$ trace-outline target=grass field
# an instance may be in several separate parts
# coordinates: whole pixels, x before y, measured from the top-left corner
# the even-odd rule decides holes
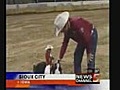
[[[6,16],[6,70],[9,71],[32,71],[33,64],[41,61],[45,61],[45,56],[44,58],[45,51],[44,49],[48,43],[54,46],[54,48],[52,52],[53,55],[57,60],[59,52],[63,37],[63,35],[60,35],[60,37],[55,37],[54,34],[54,24],[53,26],[54,19],[58,13],[59,12],[54,12],[54,13],[34,14],[20,15],[10,16]],[[108,77],[109,79],[109,9],[100,9],[102,10],[84,11],[80,11],[70,12],[71,16],[80,16],[85,18],[93,23],[97,27],[98,31],[98,44],[96,56],[96,67],[99,68],[100,68],[101,78],[107,79]],[[69,74],[73,73],[73,55],[76,44],[74,41],[70,40],[66,53],[63,59],[62,65],[64,72]],[[86,58],[86,54],[85,52],[82,64],[82,70],[84,71],[86,68],[87,63]]]

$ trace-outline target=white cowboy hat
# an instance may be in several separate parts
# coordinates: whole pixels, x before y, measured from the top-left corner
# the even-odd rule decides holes
[[[53,46],[51,45],[47,45],[47,48],[46,46],[45,50],[52,49],[53,49]]]
[[[56,36],[58,36],[60,32],[63,28],[67,22],[69,17],[69,12],[63,12],[60,14],[58,14],[54,21],[55,28],[55,32]]]

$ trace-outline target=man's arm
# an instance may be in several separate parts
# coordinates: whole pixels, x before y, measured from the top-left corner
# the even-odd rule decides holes
[[[64,34],[64,38],[62,44],[59,55],[59,57],[60,61],[63,57],[66,51],[68,45],[69,39],[69,37],[68,36]]]

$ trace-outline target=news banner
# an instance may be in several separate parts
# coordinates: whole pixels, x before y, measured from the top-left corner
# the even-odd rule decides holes
[[[96,70],[91,70],[91,73],[74,74],[41,74],[35,73],[37,74],[30,72],[6,72],[6,88],[29,88],[33,85],[54,85],[52,84],[57,85],[64,85],[77,86],[81,86],[85,84],[99,84],[100,82],[100,70],[98,69],[94,69]]]

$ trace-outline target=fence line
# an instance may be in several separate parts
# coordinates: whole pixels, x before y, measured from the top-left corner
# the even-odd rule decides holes
[[[49,12],[62,11],[69,10],[67,11],[82,10],[87,10],[85,9],[89,10],[94,9],[109,8],[109,1],[80,1],[76,2],[51,2],[47,3],[49,2],[37,3],[22,4],[6,5],[6,15],[18,14],[33,13],[40,13]]]
[[[6,0],[6,4],[10,4],[8,5],[13,4],[23,4],[32,3],[36,3],[49,2],[68,2],[81,1],[103,1],[103,0]],[[104,1],[108,1],[109,0],[105,0]]]

